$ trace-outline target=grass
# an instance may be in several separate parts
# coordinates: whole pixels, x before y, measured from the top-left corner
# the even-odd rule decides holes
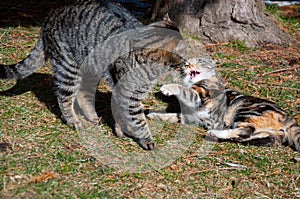
[[[283,7],[281,8],[276,5],[266,6],[266,12],[267,12],[275,16],[278,22],[278,25],[287,32],[291,35],[298,40],[299,40],[299,36],[298,31],[300,27],[299,18],[299,13],[300,5],[298,4],[296,4],[291,7],[287,8],[288,7]],[[298,48],[300,45],[298,41],[298,43]]]
[[[191,141],[177,157],[168,162],[167,166],[155,168],[151,163],[151,152],[144,152],[133,142],[129,139],[121,140],[113,136],[109,125],[101,126],[99,132],[92,131],[94,139],[106,137],[109,142],[117,144],[121,155],[136,154],[140,157],[150,158],[141,160],[151,168],[145,173],[142,167],[133,172],[112,168],[104,157],[96,156],[84,142],[82,135],[65,125],[60,118],[60,113],[52,89],[51,67],[47,64],[33,75],[21,81],[9,80],[8,82],[0,79],[0,198],[7,198],[300,198],[300,175],[299,162],[295,161],[300,155],[287,147],[282,146],[273,148],[246,146],[230,143],[220,143],[208,142],[204,140],[205,130],[191,126],[185,126],[166,124],[157,125],[153,121],[149,121],[151,127],[156,128],[153,132],[158,142],[158,149],[154,156],[159,154],[159,150],[163,150],[167,142],[177,136],[179,141],[178,132],[192,131],[197,133],[192,137],[182,136],[182,142],[186,138]],[[208,46],[207,49],[216,61],[218,69],[226,81],[228,86],[247,94],[270,99],[300,120],[300,102],[299,47],[295,46],[284,47],[268,45],[255,49],[248,49],[240,41],[229,44]],[[19,61],[26,56],[38,38],[39,27],[0,28],[0,63],[10,64]],[[109,115],[110,95],[105,86],[99,86],[99,106],[101,116]],[[158,108],[166,105],[153,94],[144,102],[146,107]],[[94,146],[94,150],[101,150],[104,146],[113,150],[106,142]],[[160,152],[172,155],[174,148]],[[234,163],[245,166],[231,166],[227,163]],[[123,162],[125,166],[131,162]],[[162,160],[169,158],[162,156]],[[209,153],[204,153],[207,148]]]

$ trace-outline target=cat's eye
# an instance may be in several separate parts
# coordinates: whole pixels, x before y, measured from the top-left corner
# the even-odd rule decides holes
[[[189,62],[185,62],[184,66],[186,67],[190,65],[190,63]]]

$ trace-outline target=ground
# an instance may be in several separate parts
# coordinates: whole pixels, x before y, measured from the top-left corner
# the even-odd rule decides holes
[[[30,77],[17,82],[13,80],[8,81],[0,80],[0,198],[7,198],[300,198],[300,170],[299,153],[288,147],[280,146],[272,148],[247,146],[231,143],[219,143],[209,142],[204,139],[206,131],[194,126],[184,126],[168,124],[161,124],[154,137],[158,143],[157,155],[181,130],[195,133],[189,139],[188,143],[176,159],[171,160],[161,167],[140,168],[134,172],[110,167],[108,158],[96,156],[85,142],[82,135],[65,125],[60,118],[60,113],[53,92],[51,71],[49,63]],[[296,39],[295,43],[288,46],[265,45],[255,49],[247,48],[241,41],[205,46],[207,50],[215,61],[219,71],[223,76],[228,86],[244,93],[273,101],[300,121],[300,22],[299,18],[280,18],[278,23]],[[39,26],[4,26],[0,28],[0,63],[10,64],[19,61],[27,55],[38,38]],[[110,93],[106,86],[99,86],[98,93],[98,106],[99,114],[107,119],[107,124],[100,127],[101,131],[97,136],[102,139],[105,135],[112,143],[119,145],[120,154],[138,154],[143,157],[151,156],[151,152],[145,152],[129,139],[121,140],[112,135],[110,126]],[[147,109],[157,109],[166,105],[157,94],[158,86],[144,103]],[[156,126],[155,121],[149,121],[151,126]],[[123,167],[132,166],[127,162]],[[172,155],[167,149],[165,152]],[[272,7],[271,12],[276,12]],[[280,15],[280,10],[275,13]],[[97,149],[103,149],[100,145]]]

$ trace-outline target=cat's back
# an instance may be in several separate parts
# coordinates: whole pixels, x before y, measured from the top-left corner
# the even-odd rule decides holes
[[[226,103],[228,107],[236,106],[237,109],[247,109],[260,112],[264,112],[266,110],[275,110],[280,112],[282,111],[275,103],[268,100],[257,97],[246,95],[236,91],[230,89],[226,89],[224,93],[225,93],[226,99]]]
[[[144,26],[124,8],[116,4],[109,2],[86,1],[58,9],[51,12],[46,20],[42,29],[42,35],[46,41],[50,46],[57,45],[57,41],[64,43],[64,46],[68,46],[75,49],[81,46],[96,46],[110,36],[127,30]]]
[[[99,34],[104,36],[113,32],[119,32],[130,29],[142,26],[141,22],[131,15],[129,11],[122,7],[121,5],[110,2],[102,1],[104,2],[92,1],[84,1],[82,2],[67,6],[51,11],[49,15],[44,24],[44,29],[50,30],[53,29],[62,31],[66,29],[75,29],[80,30],[85,32],[96,33],[95,30],[100,30]],[[84,29],[77,29],[81,27]]]
[[[279,116],[282,118],[288,118],[288,114],[283,110],[275,103],[264,99],[252,96],[245,95],[236,91],[228,89],[225,93],[226,97],[226,101],[227,107],[226,113],[225,120],[227,120],[227,123],[231,123],[230,120],[232,120],[235,122],[248,120],[249,118],[267,116],[265,115],[271,116],[269,115],[276,117],[273,115]]]

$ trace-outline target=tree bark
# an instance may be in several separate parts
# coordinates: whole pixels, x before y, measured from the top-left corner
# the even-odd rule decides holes
[[[264,43],[287,44],[294,42],[290,35],[281,30],[277,24],[274,17],[265,12],[265,5],[263,0],[157,0],[156,4],[153,10],[152,19],[163,16],[164,14],[169,13],[170,17],[178,26],[181,30],[186,31],[197,36],[204,43],[221,43],[236,40],[244,41],[247,46],[254,47]]]

